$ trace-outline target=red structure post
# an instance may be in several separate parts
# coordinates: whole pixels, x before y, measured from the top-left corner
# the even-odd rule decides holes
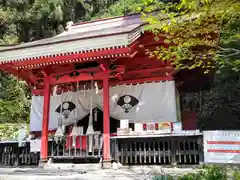
[[[111,167],[110,150],[110,125],[109,100],[109,80],[108,78],[104,78],[103,81],[103,117],[104,115],[103,122],[103,168],[109,168],[110,165]]]
[[[48,131],[49,117],[50,103],[50,99],[51,87],[49,79],[49,76],[45,76],[44,79],[44,98],[43,111],[42,128],[41,145],[41,161],[42,163],[47,162],[48,158]]]

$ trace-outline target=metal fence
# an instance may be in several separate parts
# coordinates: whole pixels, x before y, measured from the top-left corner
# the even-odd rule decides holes
[[[203,161],[202,135],[194,135],[189,136],[172,136],[150,137],[111,137],[111,151],[112,159],[120,162],[123,164],[171,164],[175,165],[180,164],[198,164]],[[66,162],[66,160],[72,162],[98,162],[102,155],[102,135],[89,135],[91,136],[72,137],[74,136],[54,137],[49,141],[49,157],[50,157],[59,162]],[[6,142],[0,142],[0,153],[1,157],[0,162],[0,166],[29,166],[38,165],[40,157],[40,153],[36,153],[30,152],[30,142],[25,142],[24,147],[19,147],[17,141],[8,141]]]

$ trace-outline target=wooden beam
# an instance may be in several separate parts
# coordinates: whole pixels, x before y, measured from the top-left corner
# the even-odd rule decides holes
[[[51,76],[50,79],[50,84],[54,85],[55,84],[61,84],[75,82],[83,81],[96,80],[103,80],[105,78],[115,78],[121,74],[123,74],[125,71],[125,67],[123,66],[118,66],[117,68],[113,70],[109,70],[104,72],[95,72],[83,73],[79,73],[78,75],[71,77],[68,75],[64,75],[57,78],[55,76]],[[77,70],[76,72],[78,72]]]
[[[85,68],[77,70],[73,69],[70,71],[64,71],[55,73],[51,73],[51,76],[60,76],[72,73],[73,72],[85,73],[89,73],[89,74],[93,72],[93,73],[96,72],[101,72],[101,71],[100,67],[94,67],[92,68]]]
[[[24,70],[19,70],[15,69],[12,67],[9,66],[11,65],[5,65],[1,66],[1,69],[21,79],[27,82],[32,84],[36,84],[37,82],[36,77],[23,71]]]
[[[138,74],[147,74],[153,72],[160,71],[167,72],[171,73],[174,69],[171,67],[159,67],[157,68],[153,68],[143,69],[137,70],[127,71],[126,73],[127,75]]]
[[[51,90],[51,86],[49,80],[49,76],[45,76],[47,77],[44,77],[44,97],[43,110],[42,123],[42,127],[41,144],[41,156],[40,160],[42,163],[46,163],[48,159],[48,128],[49,124],[50,108],[50,102]]]
[[[139,84],[147,82],[148,83],[162,81],[169,81],[175,79],[171,76],[166,76],[164,77],[158,77],[146,78],[132,79],[119,82],[110,82],[110,85],[113,86],[127,84],[136,84],[141,83]]]
[[[110,71],[111,69],[110,68],[111,64],[111,60],[105,59],[100,59],[102,60],[98,60],[98,62],[100,65],[100,67],[103,72]],[[117,77],[117,79],[121,81],[122,79],[123,81],[123,75],[121,74],[120,73]]]
[[[124,57],[124,56],[128,57],[131,52],[131,48],[130,50],[127,46],[126,48],[110,49],[105,49],[100,51],[94,52],[94,51],[83,53],[77,53],[65,55],[62,54],[54,56],[46,57],[42,57],[34,59],[26,60],[15,62],[14,61],[14,66],[19,67],[24,67],[33,68],[47,66],[53,64],[67,64],[79,62],[84,62],[95,61],[96,59],[100,59],[114,57]]]
[[[109,94],[109,80],[108,78],[104,78],[103,81],[103,117],[104,115],[103,120],[103,163],[111,163],[110,151],[110,115],[109,110],[110,112]]]

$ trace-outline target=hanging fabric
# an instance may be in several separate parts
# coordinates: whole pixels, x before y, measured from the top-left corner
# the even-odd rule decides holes
[[[97,122],[98,120],[98,111],[97,107],[95,107],[94,112],[94,121]]]
[[[88,152],[92,153],[90,152],[92,152],[93,142],[93,136],[94,132],[93,125],[93,89],[94,91],[93,86],[93,79],[91,82],[91,88],[90,93],[91,91],[90,98],[90,109],[89,122],[86,134],[88,135],[88,149],[89,147]]]
[[[84,98],[86,95],[86,88],[84,84],[84,90],[83,88],[84,94]]]
[[[58,126],[57,131],[56,131],[54,136],[57,137],[63,137],[64,135],[64,131],[65,127],[63,125],[63,121],[62,123],[63,117],[63,94],[64,94],[62,90],[61,97],[61,101],[60,112],[58,120]]]
[[[99,90],[97,82],[97,80],[94,85],[95,85],[96,93],[97,94],[99,94]]]
[[[72,146],[75,147],[76,145],[76,140],[77,136],[82,135],[83,133],[83,129],[82,127],[78,127],[77,125],[78,119],[78,108],[79,110],[78,103],[78,96],[76,96],[76,103],[75,118],[75,122],[70,135],[72,138]],[[77,87],[76,92],[78,92],[79,88],[79,84],[77,81]]]
[[[172,122],[177,122],[176,104],[175,85],[174,81],[164,81],[166,82],[148,83],[141,84],[135,85],[122,85],[116,86],[109,88],[109,103],[110,107],[109,110],[110,116],[116,119],[129,119],[130,123]],[[67,119],[64,119],[63,124],[66,125],[74,124],[76,120],[73,110],[75,109],[75,102],[77,97],[78,103],[76,104],[78,112],[76,118],[81,121],[81,119],[91,112],[90,108],[97,107],[103,110],[103,89],[99,90],[99,95],[95,94],[95,86],[93,90],[88,90],[85,92],[82,90],[75,92],[68,92],[64,93],[64,101],[74,104],[74,108],[70,109],[69,108],[70,112]],[[33,96],[30,117],[30,131],[41,131],[42,123],[43,105],[44,100],[43,96]],[[58,119],[60,112],[61,98],[61,93],[54,98],[51,97],[50,105],[49,130],[56,130],[58,127]],[[90,99],[93,94],[93,103]],[[59,111],[56,111],[58,107]]]
[[[91,91],[90,96],[90,109],[89,122],[86,134],[94,134],[93,123],[93,79],[91,82],[91,89],[90,93]]]
[[[98,118],[97,120],[98,114],[97,107],[95,107],[94,110],[94,121],[97,122]],[[96,80],[95,84],[96,94],[99,94],[99,88]]]
[[[58,86],[57,85],[53,87],[53,96],[54,98],[57,94],[57,90]]]

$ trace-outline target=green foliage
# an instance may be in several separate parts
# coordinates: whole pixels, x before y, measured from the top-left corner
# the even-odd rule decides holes
[[[109,17],[120,16],[126,15],[138,12],[138,8],[142,5],[142,0],[118,0],[120,1],[115,1],[117,2],[111,5],[107,8],[105,8],[98,13],[97,12],[96,16],[92,16],[92,19],[107,18]]]
[[[168,175],[164,174],[166,175],[161,175],[155,176],[151,179],[153,180],[174,180],[174,178],[172,176]]]
[[[1,94],[0,101],[0,123],[9,122],[13,123],[24,122],[26,123],[30,121],[29,120],[28,114],[30,105],[30,96],[29,91],[25,83],[26,82],[19,81],[11,76],[6,75],[5,73],[1,73],[0,81],[1,83],[0,90]]]
[[[154,51],[147,52],[152,56],[155,56],[162,60],[170,60],[175,65],[177,70],[186,69],[192,69],[200,67],[205,69],[208,72],[216,68],[217,61],[223,62],[223,58],[225,63],[221,64],[227,64],[225,57],[227,56],[222,54],[222,49],[221,45],[223,37],[228,40],[234,41],[239,38],[239,31],[233,31],[229,33],[232,29],[233,24],[239,23],[240,9],[240,2],[235,0],[203,0],[199,1],[185,0],[175,1],[166,3],[163,1],[160,2],[156,0],[143,0],[144,7],[143,8],[144,12],[142,17],[148,23],[147,30],[151,31],[157,34],[162,34],[169,46],[160,46]],[[239,65],[239,60],[230,63],[236,67],[233,69],[237,70]],[[152,14],[146,14],[145,12],[150,12],[154,10],[159,10],[158,13]],[[240,51],[235,49],[237,54]],[[218,54],[222,55],[220,59]]]
[[[67,21],[89,20],[101,10],[105,9],[116,1],[112,0],[105,0],[101,1],[93,0],[89,1],[77,0],[33,0],[29,1],[9,0],[0,0],[0,45],[8,45],[37,40],[44,38],[51,37],[63,31]],[[0,138],[5,138],[7,137],[12,138],[15,131],[16,131],[15,127],[20,127],[19,124],[24,123],[24,124],[29,122],[30,103],[31,94],[26,84],[3,72],[0,72],[0,122],[4,128],[0,128]]]
[[[235,172],[234,172],[233,176],[233,180],[240,180],[240,171],[239,170]]]
[[[211,90],[205,90],[200,92],[192,93],[188,93],[182,96],[182,109],[189,109],[197,113],[198,117],[198,128],[205,130],[214,130],[218,129],[225,130],[237,130],[240,126],[240,120],[239,122],[240,114],[240,101],[239,103],[240,95],[239,91],[240,87],[240,73],[233,71],[229,68],[222,68],[220,73],[216,73],[212,86]]]
[[[217,74],[212,91],[207,91],[202,93],[203,101],[202,105],[198,107],[198,113],[203,125],[208,126],[210,121],[216,117],[216,112],[226,110],[231,112],[238,120],[239,114],[239,74],[233,73],[233,69],[236,73],[239,69],[239,16],[239,1],[229,0],[202,0],[198,1],[186,0],[181,0],[180,3],[164,3],[164,1],[146,0],[105,0],[101,1],[93,0],[33,0],[29,1],[23,0],[0,0],[0,45],[13,44],[41,39],[53,36],[63,31],[67,21],[80,21],[124,15],[144,10],[148,12],[158,9],[161,11],[154,16],[148,16],[143,12],[143,19],[150,23],[147,28],[155,33],[165,33],[165,42],[169,44],[170,48],[160,47],[151,55],[156,55],[163,60],[168,60],[175,59],[175,64],[178,69],[201,67],[210,71],[214,68],[221,68],[221,74]],[[6,123],[6,128],[2,128],[1,132],[5,132],[0,137],[5,137],[13,134],[9,130],[14,128],[29,121],[30,94],[29,90],[24,82],[19,81],[5,73],[0,72],[0,123]],[[216,41],[214,38],[214,33],[218,35]],[[9,129],[6,134],[4,129]],[[212,61],[210,60],[212,56],[214,57]],[[185,18],[179,18],[180,15]],[[186,19],[192,19],[187,22]],[[197,2],[201,2],[200,6]],[[191,18],[197,16],[198,18]]]
[[[231,179],[235,180],[239,180],[240,179],[240,175],[239,171],[235,171],[233,174],[230,172],[228,172],[226,167],[222,166],[214,165],[210,165],[212,166],[207,165],[207,166],[197,172],[189,173],[176,177],[175,177],[168,175],[153,176],[152,180],[226,180],[232,177]]]
[[[18,134],[18,132],[19,128],[24,127],[27,129],[28,129],[28,124],[18,123],[1,123],[0,126],[0,140],[10,140],[8,139],[15,140],[13,139],[17,140]]]
[[[177,179],[179,180],[227,180],[227,173],[225,168],[220,166],[210,166],[205,169],[196,173],[190,173],[182,176]]]

